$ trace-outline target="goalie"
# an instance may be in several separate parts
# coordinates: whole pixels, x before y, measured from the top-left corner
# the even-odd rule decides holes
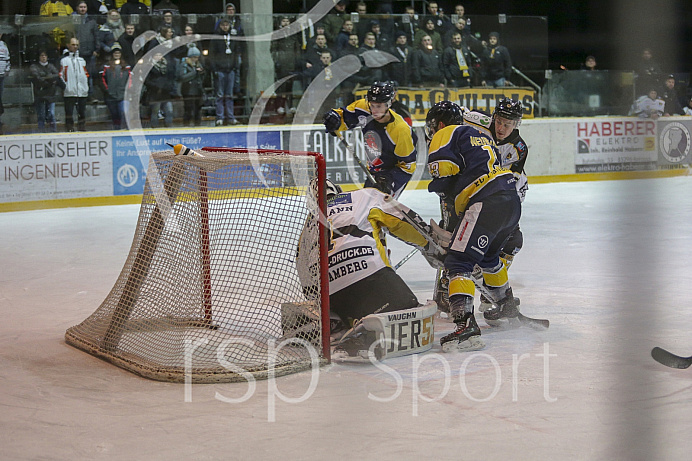
[[[429,232],[440,246],[446,248],[449,244],[450,233],[441,229],[433,221],[429,227],[422,220],[420,216],[377,188],[369,187],[348,192],[342,192],[339,186],[327,181],[327,211],[330,238],[328,246],[330,303],[332,320],[332,341],[339,338],[349,326],[369,315],[370,321],[340,342],[335,351],[335,358],[340,354],[355,356],[362,355],[378,337],[375,331],[384,332],[389,322],[393,320],[429,318],[427,337],[422,337],[424,324],[411,325],[405,338],[397,338],[408,341],[404,347],[399,343],[397,348],[389,347],[387,353],[401,352],[410,353],[423,351],[422,346],[432,346],[432,317],[437,309],[436,305],[421,307],[416,296],[390,265],[383,231],[419,249],[433,267],[440,267],[444,254],[434,249],[420,232],[403,218],[404,213]],[[394,312],[403,314],[378,317],[371,316]],[[298,257],[305,251],[302,237]],[[409,327],[403,325],[396,328],[404,329]]]

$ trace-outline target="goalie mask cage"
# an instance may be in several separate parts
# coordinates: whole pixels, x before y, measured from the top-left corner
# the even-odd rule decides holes
[[[66,330],[67,343],[142,376],[163,381],[203,383],[244,381],[288,374],[329,362],[329,322],[326,233],[318,217],[326,212],[324,157],[316,153],[218,148],[204,148],[198,156],[175,156],[172,151],[152,153],[135,235],[128,258],[115,285],[98,309],[80,324]]]

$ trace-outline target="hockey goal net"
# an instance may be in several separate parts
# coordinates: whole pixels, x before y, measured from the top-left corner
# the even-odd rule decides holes
[[[177,155],[170,151],[152,153],[135,235],[128,258],[114,287],[98,309],[80,324],[66,330],[67,343],[142,376],[158,380],[181,382],[227,382],[260,379],[304,370],[329,361],[328,282],[326,278],[326,234],[317,216],[325,216],[324,161],[320,154],[262,150],[208,148],[198,151],[201,156]],[[305,250],[297,257],[298,241]]]

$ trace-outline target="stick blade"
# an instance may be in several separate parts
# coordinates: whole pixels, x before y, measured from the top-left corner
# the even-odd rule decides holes
[[[684,369],[688,368],[692,363],[692,357],[681,357],[671,353],[659,347],[654,347],[651,352],[651,355],[653,359],[662,364],[671,368]]]

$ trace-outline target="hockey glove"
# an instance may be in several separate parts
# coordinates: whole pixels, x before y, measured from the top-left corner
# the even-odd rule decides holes
[[[431,267],[435,269],[444,269],[444,260],[446,256],[446,252],[440,254],[429,242],[421,251],[422,254]]]
[[[374,178],[376,183],[375,187],[386,194],[391,195],[393,191],[394,187],[394,181],[389,178],[385,176],[379,175]]]
[[[330,112],[325,113],[323,119],[323,123],[325,127],[327,132],[333,136],[336,136],[336,132],[338,131],[340,127],[342,122],[341,117],[337,111],[333,110],[328,111]]]
[[[430,223],[431,237],[438,245],[445,249],[448,249],[451,243],[452,233],[442,228],[431,218]]]

